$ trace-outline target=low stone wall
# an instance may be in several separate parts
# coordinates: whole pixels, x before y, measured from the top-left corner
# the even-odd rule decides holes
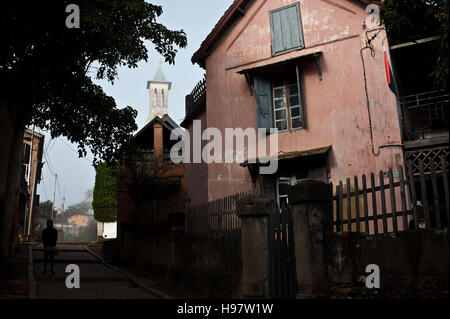
[[[431,298],[448,298],[449,243],[448,230],[424,229],[366,236],[362,234],[350,232],[334,233],[330,220],[333,213],[331,204],[332,190],[328,184],[311,180],[304,180],[291,188],[288,197],[292,206],[297,282],[297,298]],[[366,279],[372,279],[375,274],[371,268],[366,271],[368,265],[376,265],[379,272],[379,287],[366,287]]]
[[[449,255],[448,230],[427,230],[421,229],[412,231],[364,236],[354,233],[330,234],[326,242],[327,268],[331,285],[335,290],[354,297],[407,298],[448,298],[448,287]],[[370,264],[377,264],[380,271],[380,289],[366,289],[365,284],[365,267]],[[341,289],[335,287],[346,287]]]
[[[140,232],[127,225],[122,225],[119,237],[120,253],[121,262],[138,268],[143,271],[154,280],[164,285],[172,288],[189,298],[240,298],[240,290],[242,267],[241,238],[240,231],[235,231],[205,234],[178,232],[158,233]]]

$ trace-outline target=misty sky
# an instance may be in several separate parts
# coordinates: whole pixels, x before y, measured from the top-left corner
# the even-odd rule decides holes
[[[202,79],[204,72],[198,65],[192,65],[191,57],[233,1],[229,0],[152,0],[151,3],[163,6],[163,13],[157,21],[172,29],[182,29],[187,33],[188,47],[180,50],[177,55],[175,65],[161,64],[167,80],[173,82],[169,96],[169,115],[179,124],[184,117],[185,96],[191,92],[197,82]],[[86,191],[94,186],[95,178],[95,172],[91,163],[92,155],[88,154],[87,158],[78,158],[77,145],[71,143],[63,136],[52,141],[49,134],[44,131],[45,137],[45,147],[47,156],[43,158],[44,164],[42,180],[38,186],[41,202],[47,200],[53,200],[55,179],[53,173],[58,175],[55,205],[57,209],[61,207],[63,197],[65,196],[65,207],[83,200]],[[159,65],[163,59],[154,49],[152,44],[148,42],[149,58],[148,62],[141,62],[136,69],[120,68],[117,80],[112,85],[106,81],[95,81],[103,87],[106,93],[114,98],[119,108],[129,105],[136,109],[138,113],[136,120],[138,129],[142,129],[149,112],[149,95],[146,86],[147,81],[153,78]]]

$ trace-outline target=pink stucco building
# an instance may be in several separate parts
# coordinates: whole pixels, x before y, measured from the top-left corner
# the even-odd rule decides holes
[[[278,128],[278,172],[272,175],[258,175],[257,167],[244,161],[234,163],[186,164],[186,192],[192,206],[258,186],[282,201],[289,185],[302,178],[312,178],[335,183],[347,178],[403,165],[403,150],[396,97],[390,89],[386,80],[384,49],[389,53],[385,30],[373,24],[366,7],[375,1],[318,0],[235,0],[193,56],[191,61],[206,69],[206,83],[200,83],[186,99],[186,118],[182,124],[192,135],[193,120],[202,120],[202,129],[213,126],[223,132],[227,128]]]

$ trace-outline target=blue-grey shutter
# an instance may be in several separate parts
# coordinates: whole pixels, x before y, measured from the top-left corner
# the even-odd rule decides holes
[[[304,46],[301,18],[299,3],[297,3],[270,12],[271,31],[272,41],[272,54],[274,55],[284,51],[296,48],[303,48]]]
[[[255,100],[256,110],[257,128],[264,128],[269,129],[273,127],[272,103],[271,98],[271,84],[269,78],[261,77],[254,77],[254,82]]]

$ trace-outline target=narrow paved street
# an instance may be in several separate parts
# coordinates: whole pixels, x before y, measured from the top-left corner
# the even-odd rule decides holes
[[[36,298],[47,299],[61,298],[68,299],[72,298],[79,299],[87,298],[90,299],[98,298],[119,299],[154,299],[158,297],[142,289],[135,284],[125,275],[117,271],[106,266],[93,255],[87,251],[83,245],[58,245],[59,254],[56,257],[54,271],[55,269],[55,275],[50,274],[50,268],[49,264],[47,274],[43,274],[44,266],[43,260],[44,256],[42,246],[38,245],[33,248],[34,271],[36,282]],[[75,264],[79,266],[80,270],[80,288],[76,288],[68,289],[65,284],[66,278],[69,274],[65,272],[67,264]]]

